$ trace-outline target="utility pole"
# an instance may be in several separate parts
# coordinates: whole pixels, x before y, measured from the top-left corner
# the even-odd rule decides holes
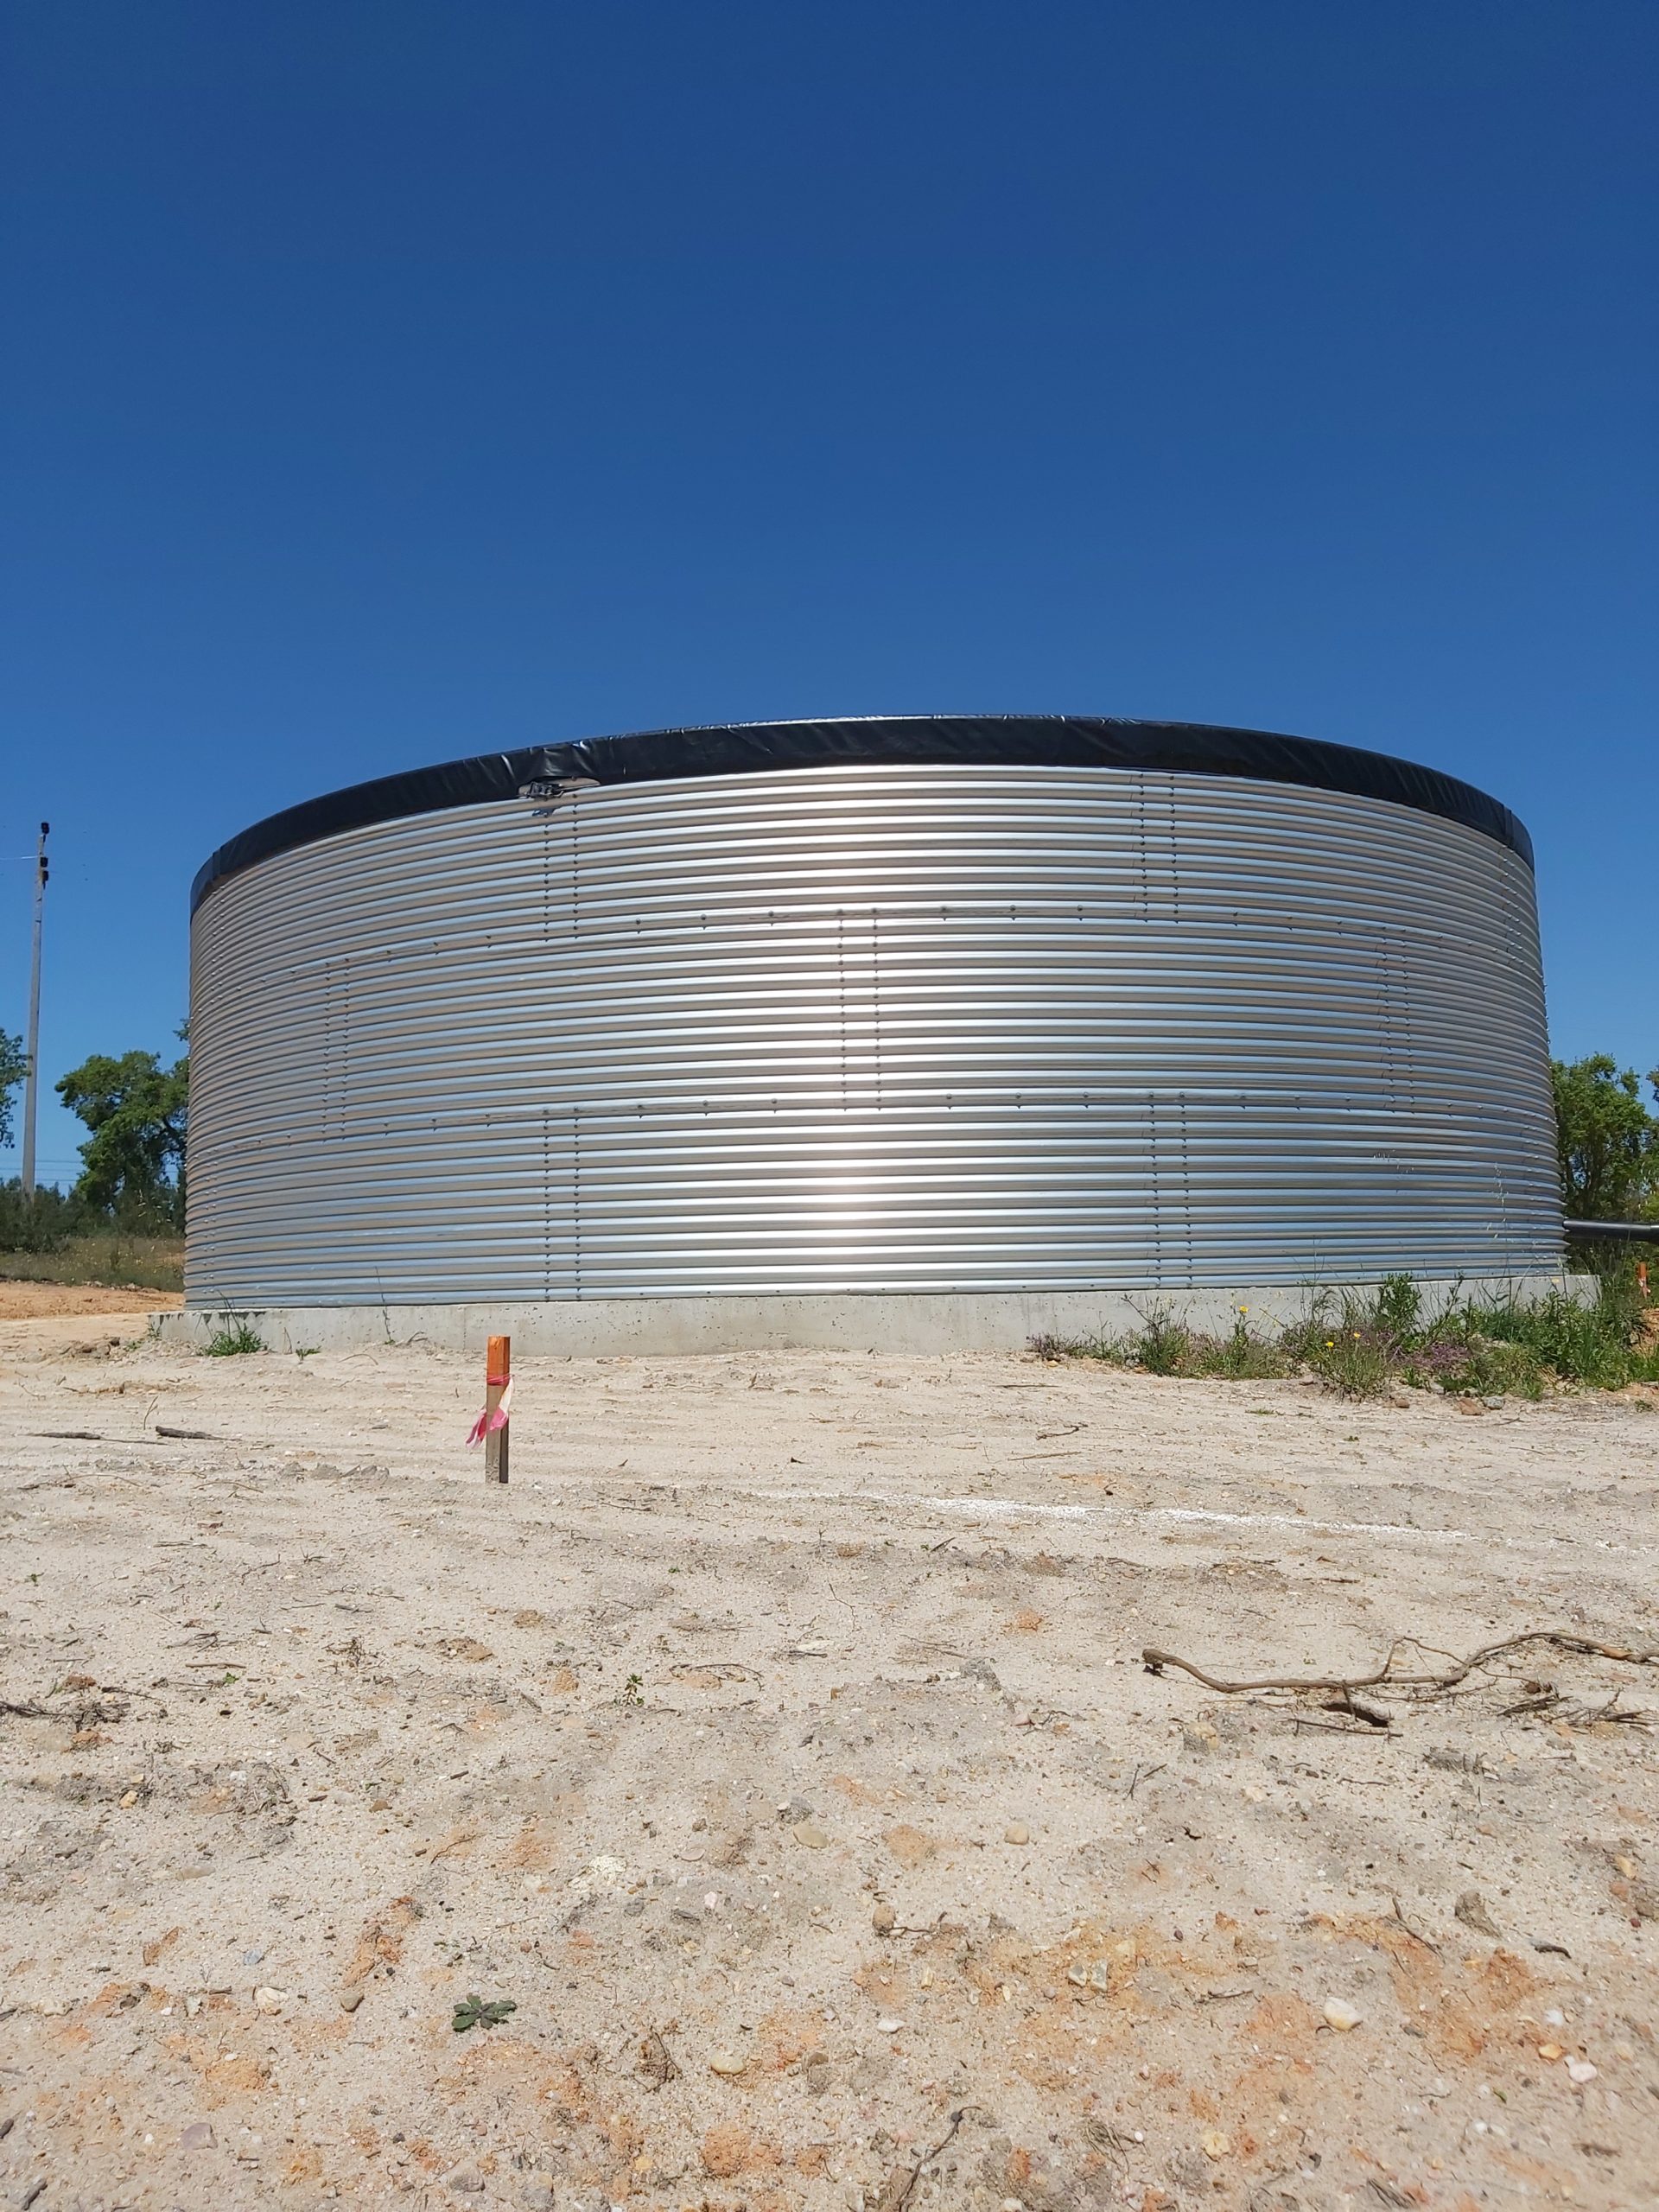
[[[50,874],[46,849],[50,823],[41,823],[35,858],[30,990],[26,1044],[27,1071],[25,1081],[22,1143],[21,1182],[24,1199],[32,1199],[35,1188],[35,1146],[38,1090],[38,1050],[41,971],[44,891]]]

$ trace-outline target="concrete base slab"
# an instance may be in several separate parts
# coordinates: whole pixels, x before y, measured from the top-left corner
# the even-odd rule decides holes
[[[1159,1311],[1205,1332],[1225,1333],[1243,1308],[1254,1332],[1306,1317],[1319,1299],[1340,1300],[1343,1286],[1263,1288],[951,1294],[858,1294],[536,1301],[390,1306],[292,1306],[235,1309],[271,1351],[338,1351],[393,1344],[482,1353],[490,1334],[508,1334],[520,1356],[664,1356],[770,1350],[811,1350],[916,1354],[1024,1351],[1039,1336],[1070,1340],[1131,1334]],[[1460,1298],[1512,1298],[1529,1304],[1555,1290],[1588,1302],[1595,1296],[1593,1277],[1535,1274],[1422,1284],[1425,1309]],[[216,1306],[152,1316],[152,1332],[165,1343],[200,1347],[226,1324],[226,1310]],[[1375,1284],[1357,1287],[1356,1295],[1375,1295]]]

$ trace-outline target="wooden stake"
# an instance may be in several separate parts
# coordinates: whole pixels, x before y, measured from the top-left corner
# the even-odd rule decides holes
[[[487,1347],[486,1416],[494,1416],[511,1378],[511,1338],[504,1335],[489,1337]],[[509,1421],[488,1430],[485,1440],[485,1481],[488,1483],[505,1484],[509,1479]]]

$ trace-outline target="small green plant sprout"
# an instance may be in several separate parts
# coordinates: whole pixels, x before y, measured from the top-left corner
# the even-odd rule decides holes
[[[1410,1275],[1398,1273],[1385,1276],[1376,1293],[1373,1315],[1377,1326],[1396,1338],[1406,1340],[1418,1326],[1421,1304],[1420,1289]]]
[[[1233,1380],[1262,1380],[1281,1375],[1286,1362],[1275,1346],[1251,1334],[1248,1321],[1248,1306],[1236,1308],[1231,1335],[1224,1340],[1207,1340],[1198,1337],[1193,1339],[1192,1361],[1194,1371]]]
[[[626,1704],[639,1705],[643,1704],[643,1677],[635,1672],[628,1675],[620,1695],[620,1701]]]
[[[455,2006],[451,2023],[453,2031],[457,2034],[465,2033],[477,2026],[493,2028],[501,2024],[518,2009],[516,2001],[508,1999],[486,2000],[474,1993]]]
[[[311,1357],[316,1356],[321,1350],[321,1346],[295,1346],[295,1356],[299,1361],[302,1362]]]
[[[237,1316],[227,1313],[222,1325],[209,1339],[204,1349],[207,1356],[214,1357],[238,1356],[260,1352],[265,1350],[264,1342],[245,1316]]]
[[[1154,1308],[1146,1317],[1147,1325],[1135,1347],[1139,1364],[1146,1370],[1155,1375],[1172,1376],[1180,1375],[1187,1367],[1193,1351],[1192,1332],[1165,1308]]]

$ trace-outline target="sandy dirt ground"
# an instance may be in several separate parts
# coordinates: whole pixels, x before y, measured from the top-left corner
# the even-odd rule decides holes
[[[1173,1382],[995,1356],[930,1360],[818,1355],[521,1363],[509,1489],[487,1491],[461,1441],[481,1394],[477,1363],[410,1346],[353,1355],[212,1360],[43,1321],[1,1328],[0,2202],[69,2208],[428,2206],[1019,2209],[1632,2207],[1659,2202],[1659,1737],[1618,1714],[1659,1706],[1659,1667],[1532,1645],[1429,1703],[1377,1692],[1389,1726],[1268,1692],[1236,1699],[1141,1662],[1150,1643],[1227,1676],[1365,1671],[1402,1635],[1451,1653],[1544,1626],[1649,1652],[1659,1638],[1659,1408],[1596,1395],[1466,1412],[1431,1395],[1356,1408],[1306,1385]],[[472,1995],[515,2010],[456,2033],[454,2009]]]

